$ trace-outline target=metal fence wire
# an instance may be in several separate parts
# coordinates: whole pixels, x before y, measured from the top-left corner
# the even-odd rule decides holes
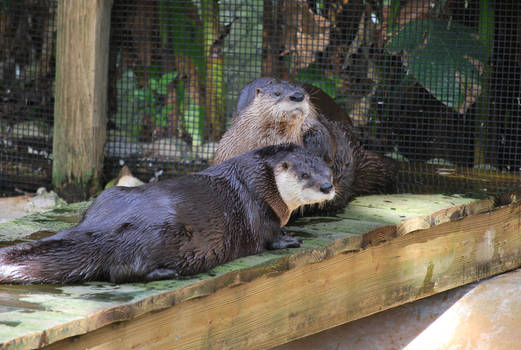
[[[16,189],[31,190],[50,183],[52,166],[52,151],[53,91],[55,65],[54,50],[56,30],[55,19],[56,1],[9,1],[0,1],[0,196],[14,194]]]
[[[261,76],[270,76],[313,84],[328,93],[349,115],[366,147],[401,161],[403,165],[402,190],[418,192],[430,189],[457,192],[467,190],[459,185],[451,190],[451,179],[464,178],[469,187],[486,189],[485,178],[498,180],[501,186],[518,184],[521,170],[521,96],[520,85],[521,63],[521,4],[515,1],[467,0],[286,0],[282,1],[210,0],[114,0],[110,36],[109,113],[105,166],[107,178],[115,177],[123,164],[127,164],[135,175],[145,181],[158,176],[174,176],[207,167],[220,138],[229,125],[240,89],[250,81]],[[0,6],[0,91],[2,102],[0,113],[0,174],[2,185],[19,186],[17,181],[34,184],[50,180],[50,159],[52,116],[53,38],[55,1],[13,1]]]

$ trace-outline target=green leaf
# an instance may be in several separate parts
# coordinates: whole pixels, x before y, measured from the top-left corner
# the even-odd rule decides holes
[[[154,78],[151,78],[149,81],[149,85],[151,90],[157,92],[159,91],[157,90],[161,88],[161,86],[159,80]]]
[[[390,0],[389,9],[389,16],[387,32],[390,33],[394,31],[394,26],[397,15],[398,16],[400,8],[401,3],[400,5],[401,0]]]
[[[178,72],[174,71],[173,71],[171,72],[170,72],[163,74],[159,82],[160,86],[165,86],[165,87],[176,79],[178,75]]]
[[[190,100],[187,107],[185,106],[183,114],[183,122],[187,132],[191,135],[192,139],[192,145],[197,146],[202,145],[202,134],[203,136],[202,120],[204,119],[204,115],[201,110],[201,107],[196,103]]]
[[[156,124],[156,125],[166,127],[168,123],[169,113],[173,111],[174,107],[175,106],[164,106],[158,114],[155,114],[153,118]]]
[[[459,112],[464,113],[469,106],[476,101],[481,92],[481,75],[485,68],[487,56],[486,48],[471,29],[458,23],[429,19],[421,19],[409,22],[386,46],[390,52],[401,53],[408,72],[435,97],[441,102]]]
[[[487,53],[490,58],[493,52],[494,38],[494,17],[494,9],[492,4],[492,0],[480,0],[480,12],[478,28],[479,36],[480,39],[487,49]]]
[[[203,29],[201,23],[193,16],[186,15],[189,13],[199,13],[199,9],[193,0],[179,0],[175,2],[168,0],[161,0],[161,22],[164,28],[163,32],[170,28],[170,32],[169,36],[174,47],[174,51],[176,55],[183,54],[189,57],[196,65],[201,73],[204,67],[205,59],[203,41]]]
[[[338,88],[341,84],[341,79],[334,77],[328,77],[320,73],[317,67],[313,64],[306,68],[299,71],[297,78],[298,81],[311,84],[323,90],[334,99],[338,97]]]
[[[169,72],[164,74],[163,74],[160,79],[151,79],[150,82],[151,89],[155,91],[157,94],[162,95],[166,95],[168,91],[168,85],[177,77],[178,73],[176,72]]]
[[[153,106],[148,106],[144,108],[140,111],[144,114],[153,115],[155,115],[157,111],[157,107]]]
[[[134,137],[138,137],[141,133],[142,128],[140,124],[136,124],[132,126],[132,130],[131,132]]]
[[[151,90],[147,88],[143,88],[141,89],[137,89],[133,90],[133,96],[135,100],[139,103],[150,103],[154,101],[154,99],[153,94]]]

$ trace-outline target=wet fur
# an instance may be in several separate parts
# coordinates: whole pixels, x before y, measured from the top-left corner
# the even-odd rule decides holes
[[[282,248],[296,245],[297,239],[281,235],[281,227],[286,223],[294,208],[288,208],[279,193],[275,178],[277,170],[290,172],[290,178],[297,179],[300,173],[305,172],[311,176],[306,180],[300,180],[300,185],[315,188],[318,193],[323,182],[331,182],[331,172],[325,163],[298,146],[285,144],[251,151],[195,174],[132,188],[113,187],[101,193],[93,202],[78,225],[48,238],[0,249],[0,283],[71,283],[92,280],[105,280],[115,282],[148,281],[195,274],[241,256],[257,253],[267,248]],[[316,196],[315,200],[325,200],[326,194]]]
[[[301,85],[273,78],[263,77],[252,82],[243,88],[238,100],[235,115],[230,128],[224,135],[220,142],[214,158],[214,163],[219,163],[241,152],[245,152],[261,145],[293,142],[322,157],[331,167],[333,171],[335,189],[337,193],[334,199],[317,206],[306,207],[301,213],[309,215],[314,214],[326,215],[336,213],[357,195],[395,191],[397,163],[391,159],[366,150],[362,146],[354,130],[352,122],[346,113],[325,93],[321,89],[305,84]],[[307,113],[299,117],[298,123],[288,124],[288,120],[295,119],[277,109],[282,101],[289,102],[288,98],[297,91],[306,95],[305,100],[310,106]],[[276,91],[281,96],[273,96]]]

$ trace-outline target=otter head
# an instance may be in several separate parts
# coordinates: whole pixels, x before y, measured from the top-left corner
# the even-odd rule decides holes
[[[335,195],[335,190],[332,184],[333,180],[332,172],[323,159],[307,151],[302,147],[292,143],[285,143],[262,147],[247,153],[243,157],[247,160],[251,160],[252,156],[256,159],[254,170],[260,180],[255,181],[256,190],[259,195],[273,210],[279,218],[281,226],[285,225],[288,221],[292,212],[303,205],[318,203],[333,199]]]
[[[283,201],[291,212],[304,205],[308,205],[322,202],[333,199],[335,195],[335,190],[332,184],[333,180],[332,171],[321,158],[311,154],[299,147],[298,151],[288,153],[275,164],[273,168],[273,172],[278,191]]]
[[[263,104],[256,108],[261,108],[264,114],[270,115],[280,122],[293,123],[298,123],[303,121],[310,113],[314,113],[309,94],[301,87],[284,80],[273,78],[264,77],[256,80],[245,87],[242,91],[237,104],[237,113],[241,114],[244,109],[252,106],[256,103]]]

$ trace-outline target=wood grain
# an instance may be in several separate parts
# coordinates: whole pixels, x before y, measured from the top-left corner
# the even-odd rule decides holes
[[[521,266],[521,209],[518,202],[492,211],[474,215],[403,235],[355,252],[341,253],[321,259],[316,263],[299,264],[287,271],[264,275],[249,282],[221,289],[210,295],[185,301],[160,312],[150,313],[129,321],[105,327],[73,340],[64,340],[51,345],[49,349],[71,349],[96,347],[96,349],[168,349],[265,349],[357,319],[389,308]]]
[[[58,0],[56,70],[56,85],[54,119],[53,157],[53,186],[60,187],[67,183],[73,183],[83,192],[86,199],[98,189],[98,180],[102,172],[106,126],[110,16],[112,0],[80,0],[76,1]]]

